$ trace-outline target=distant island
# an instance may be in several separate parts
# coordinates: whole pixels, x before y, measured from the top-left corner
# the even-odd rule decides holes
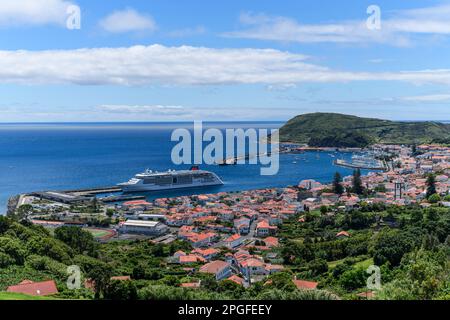
[[[374,143],[391,144],[403,144],[408,145],[430,143],[435,143],[450,144],[450,125],[442,123],[429,121],[419,122],[407,122],[393,121],[370,118],[365,118],[349,115],[334,113],[310,113],[297,116],[287,122],[280,130],[280,142],[288,142],[306,144],[312,147],[366,147]]]

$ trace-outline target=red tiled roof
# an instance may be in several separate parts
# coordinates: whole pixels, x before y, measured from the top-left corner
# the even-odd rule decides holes
[[[318,285],[318,283],[316,282],[301,280],[293,280],[294,283],[298,289],[316,289]]]
[[[200,286],[200,282],[193,282],[189,283],[183,283],[182,282],[181,287],[188,288],[199,288]]]
[[[199,271],[201,272],[208,273],[216,274],[218,272],[229,266],[229,264],[225,262],[220,260],[215,260],[217,261],[213,261],[202,266]]]
[[[131,280],[131,277],[129,276],[114,276],[109,279],[111,280],[117,280],[124,281]]]
[[[270,226],[266,220],[264,220],[262,221],[257,224],[257,228],[269,228]]]
[[[265,237],[267,238],[263,239],[267,246],[272,247],[278,246],[279,244],[278,239],[275,237]]]
[[[33,282],[29,280],[23,280],[20,284],[7,287],[7,292],[11,292],[20,293],[36,296],[45,296],[54,294],[58,293],[58,289],[57,289],[55,281],[52,280],[40,282]]]
[[[240,285],[243,285],[245,281],[244,279],[236,275],[233,275],[231,276],[226,280],[228,280],[232,281]]]
[[[184,256],[180,256],[179,259],[180,263],[195,263],[199,261],[205,262],[205,259],[199,256],[195,255],[186,255]]]
[[[209,249],[196,249],[191,252],[193,253],[197,253],[203,256],[213,255],[218,253],[219,251],[217,249],[211,248],[207,248]]]
[[[350,236],[348,232],[344,231],[340,231],[342,232],[338,232],[336,235],[337,237],[342,236],[348,237]]]
[[[242,237],[238,234],[235,234],[229,237],[225,240],[227,242],[231,242],[239,239]]]
[[[241,262],[241,265],[245,267],[249,266],[252,267],[260,267],[264,266],[264,263],[261,261],[257,259],[253,258],[250,258]]]
[[[369,299],[374,297],[375,295],[373,291],[370,291],[366,292],[362,292],[357,294],[357,296]]]

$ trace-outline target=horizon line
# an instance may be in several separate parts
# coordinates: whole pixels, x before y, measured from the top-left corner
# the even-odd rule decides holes
[[[286,120],[171,120],[149,121],[5,121],[7,122],[0,121],[0,125],[35,124],[148,124],[181,123],[192,123],[196,121],[220,123],[247,123],[252,122],[265,123],[286,122],[290,120],[291,119]],[[432,120],[403,119],[392,120],[390,119],[382,119],[390,121],[411,122],[450,122],[450,119]]]

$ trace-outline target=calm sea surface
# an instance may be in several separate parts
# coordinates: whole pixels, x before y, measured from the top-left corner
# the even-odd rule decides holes
[[[184,123],[153,123],[87,124],[74,123],[70,124],[0,124],[0,213],[5,212],[7,200],[12,195],[33,191],[54,190],[63,190],[81,188],[110,186],[126,181],[134,175],[148,168],[161,171],[169,169],[187,169],[188,165],[178,166],[173,165],[170,157],[172,148],[177,143],[170,141],[171,132],[176,128],[183,127],[189,128],[192,124]],[[210,166],[202,165],[200,168],[216,172],[226,184],[223,186],[197,190],[161,192],[147,194],[149,200],[160,197],[209,192],[232,191],[270,187],[281,187],[298,183],[302,179],[311,178],[323,182],[331,181],[334,172],[339,171],[344,175],[351,174],[351,170],[335,167],[332,163],[335,158],[328,152],[310,152],[302,154],[280,155],[280,170],[276,176],[261,176],[259,165],[218,166],[214,165]],[[228,128],[279,128],[283,123],[275,122],[259,122],[245,123],[209,123],[203,127]],[[336,153],[336,157],[349,159],[352,155]]]

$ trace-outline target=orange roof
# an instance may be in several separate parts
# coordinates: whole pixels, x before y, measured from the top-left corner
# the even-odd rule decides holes
[[[120,280],[122,281],[131,280],[131,277],[129,276],[114,276],[109,279],[111,280]]]
[[[250,267],[259,267],[264,266],[264,263],[261,261],[257,259],[253,258],[250,258],[241,262],[241,265],[245,267],[249,266]]]
[[[180,227],[179,232],[190,232],[194,230],[196,228],[193,226],[188,226],[184,225]]]
[[[262,220],[264,221],[261,221],[257,224],[257,228],[268,228],[270,227],[269,223],[266,220]]]
[[[350,236],[348,232],[344,231],[340,231],[342,232],[338,232],[336,235],[337,237],[342,236],[348,237]]]
[[[216,235],[213,233],[201,233],[199,234],[193,233],[189,235],[188,236],[189,240],[193,242],[197,242],[205,240],[214,236]]]
[[[293,280],[294,283],[298,289],[316,289],[318,285],[318,283],[316,282],[301,280]]]
[[[368,298],[373,298],[375,295],[376,294],[372,291],[368,291],[366,292],[362,292],[357,294],[357,296],[366,298],[370,299]]]
[[[264,243],[265,242],[267,246],[272,247],[278,246],[279,244],[278,239],[275,237],[268,237],[264,239]]]
[[[186,255],[184,256],[180,256],[179,259],[180,263],[195,263],[199,261],[205,262],[205,259],[199,256],[195,255]]]
[[[199,288],[200,286],[200,282],[193,282],[189,283],[183,283],[182,282],[181,287],[188,288]]]
[[[266,270],[283,270],[284,268],[284,266],[283,265],[267,264],[265,267]]]
[[[224,241],[228,242],[232,242],[241,238],[242,237],[238,234],[235,234],[229,237]]]
[[[54,294],[58,293],[58,289],[57,289],[55,281],[52,280],[40,282],[35,282],[28,280],[23,280],[20,284],[7,287],[7,292],[12,292],[26,294],[36,296],[45,296]]]
[[[231,276],[226,280],[228,280],[232,281],[240,285],[243,285],[245,281],[244,279],[236,275],[233,275]]]
[[[229,264],[223,261],[219,260],[215,260],[202,266],[199,271],[201,272],[208,273],[216,274],[218,272],[224,269],[225,268],[229,267]]]
[[[197,253],[203,256],[218,254],[216,253],[220,252],[216,249],[212,248],[208,248],[206,249],[196,249],[191,252],[196,253]]]

